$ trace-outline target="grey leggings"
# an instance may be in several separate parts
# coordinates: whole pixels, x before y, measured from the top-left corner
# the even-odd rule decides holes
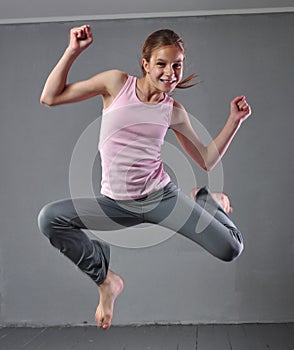
[[[40,231],[49,238],[51,244],[71,260],[98,285],[104,282],[107,274],[110,257],[110,248],[108,244],[102,241],[90,239],[82,230],[82,229],[109,231],[145,223],[154,223],[168,228],[185,236],[201,246],[214,256],[224,261],[230,261],[239,256],[243,249],[243,240],[240,232],[229,217],[213,199],[207,187],[203,187],[197,194],[195,201],[180,191],[176,185],[171,182],[162,189],[144,198],[138,200],[122,201],[117,201],[102,195],[96,198],[84,198],[60,200],[46,205],[39,213],[38,220]]]

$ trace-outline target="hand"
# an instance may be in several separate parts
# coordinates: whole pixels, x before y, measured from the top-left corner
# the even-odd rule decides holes
[[[230,118],[232,118],[234,122],[240,123],[244,121],[249,117],[251,113],[251,109],[250,106],[246,100],[245,96],[238,96],[233,100],[231,101],[230,108],[231,109]]]
[[[88,47],[93,41],[93,37],[91,31],[91,29],[89,25],[84,25],[84,26],[72,28],[70,31],[70,35],[69,48],[75,52],[80,53]]]

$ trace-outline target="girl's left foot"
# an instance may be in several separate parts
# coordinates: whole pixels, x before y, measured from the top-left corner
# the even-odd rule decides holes
[[[221,207],[227,214],[232,213],[233,209],[230,204],[230,201],[227,195],[223,193],[219,192],[213,192],[211,194],[214,199]],[[195,199],[196,195],[200,189],[201,188],[193,188],[192,192],[191,190],[190,196],[194,199]]]

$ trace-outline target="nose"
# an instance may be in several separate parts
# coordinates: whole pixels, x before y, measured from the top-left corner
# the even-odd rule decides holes
[[[165,71],[164,72],[166,76],[172,76],[174,72],[173,69],[174,68],[170,65],[166,65],[165,67]]]

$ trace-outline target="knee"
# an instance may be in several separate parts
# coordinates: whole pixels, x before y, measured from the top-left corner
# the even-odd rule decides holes
[[[230,262],[234,260],[238,257],[239,257],[242,252],[244,248],[243,239],[241,232],[235,227],[229,226],[226,225],[229,230],[230,235],[230,239],[227,245],[227,248],[224,255],[222,260],[227,261],[225,262]]]
[[[46,204],[40,211],[37,218],[38,225],[40,232],[44,234],[46,237],[50,239],[54,232],[53,225],[53,224],[55,217],[53,208],[52,204]]]
[[[231,262],[233,261],[240,256],[243,250],[243,244],[234,244],[227,249],[226,253],[222,258],[223,261],[227,262]]]

